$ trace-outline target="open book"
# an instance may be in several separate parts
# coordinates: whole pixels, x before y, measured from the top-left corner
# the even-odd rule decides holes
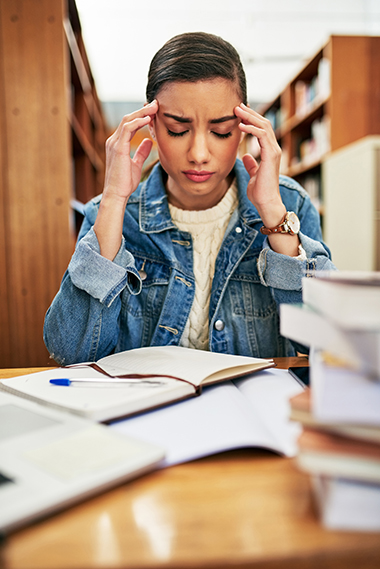
[[[142,439],[165,449],[165,458],[161,466],[169,466],[232,449],[258,447],[270,450],[284,456],[295,456],[297,451],[297,442],[301,429],[299,424],[289,420],[290,406],[290,399],[303,391],[303,387],[286,370],[276,369],[268,369],[239,379],[205,387],[200,397],[193,398],[113,423],[110,428],[129,436],[138,436]]]
[[[0,383],[0,389],[59,409],[69,411],[99,421],[108,421],[119,417],[126,416],[200,394],[202,386],[246,375],[276,365],[270,360],[207,352],[174,346],[148,347],[112,354],[94,363],[83,363],[3,380]],[[74,382],[69,387],[52,385],[50,380],[66,378]],[[82,380],[100,381],[99,385],[87,384]],[[114,382],[117,377],[119,383]]]

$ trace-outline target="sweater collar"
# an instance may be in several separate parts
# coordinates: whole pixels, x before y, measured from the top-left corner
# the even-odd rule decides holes
[[[170,229],[175,229],[176,227],[171,217],[169,207],[167,196],[164,184],[164,172],[159,162],[153,169],[148,179],[142,183],[140,198],[140,205],[139,218],[140,230],[144,233],[158,233]],[[239,217],[247,224],[260,220],[257,210],[248,199],[246,194],[246,190],[249,179],[249,175],[241,161],[237,158],[234,168],[238,190],[239,206],[238,204]]]

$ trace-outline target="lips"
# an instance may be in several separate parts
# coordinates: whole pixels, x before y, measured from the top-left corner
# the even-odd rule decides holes
[[[205,171],[189,170],[183,172],[186,177],[191,181],[199,183],[204,182],[211,178],[214,173],[214,172]]]

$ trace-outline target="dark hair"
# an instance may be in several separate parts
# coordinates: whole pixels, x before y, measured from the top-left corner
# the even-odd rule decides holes
[[[149,69],[146,93],[147,101],[152,102],[165,84],[169,82],[194,82],[216,78],[223,78],[237,83],[239,92],[243,103],[247,104],[247,93],[245,73],[239,55],[236,50],[230,43],[215,35],[201,32],[179,34],[170,40],[154,55]]]

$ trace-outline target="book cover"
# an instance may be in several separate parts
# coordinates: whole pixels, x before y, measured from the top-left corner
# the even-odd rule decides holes
[[[311,404],[311,389],[306,389],[290,400],[290,419],[297,422],[301,423],[304,427],[308,427],[323,431],[327,431],[360,440],[380,443],[380,426],[370,425],[353,424],[348,422],[344,423],[337,423],[330,421],[323,421],[319,419],[312,413]]]
[[[380,443],[366,442],[335,434],[308,428],[304,428],[298,440],[298,452],[296,460],[300,468],[310,473],[338,477],[361,480],[380,483]]]
[[[281,304],[280,309],[280,331],[283,336],[306,346],[323,350],[327,350],[339,358],[344,359],[349,366],[369,375],[380,379],[380,330],[356,330],[346,329],[335,323],[328,317],[305,304]]]
[[[362,481],[322,476],[312,476],[312,483],[320,516],[323,524],[329,529],[351,531],[380,531],[380,484],[367,483]]]
[[[322,271],[315,274],[316,278],[304,277],[303,282],[303,301],[337,324],[345,328],[356,330],[367,330],[380,331],[380,272]]]
[[[366,425],[380,426],[380,381],[375,381],[369,376],[346,365],[344,361],[338,360],[327,352],[315,349],[309,355],[310,373],[310,383],[312,387],[312,409],[315,416],[318,420],[325,421]]]

